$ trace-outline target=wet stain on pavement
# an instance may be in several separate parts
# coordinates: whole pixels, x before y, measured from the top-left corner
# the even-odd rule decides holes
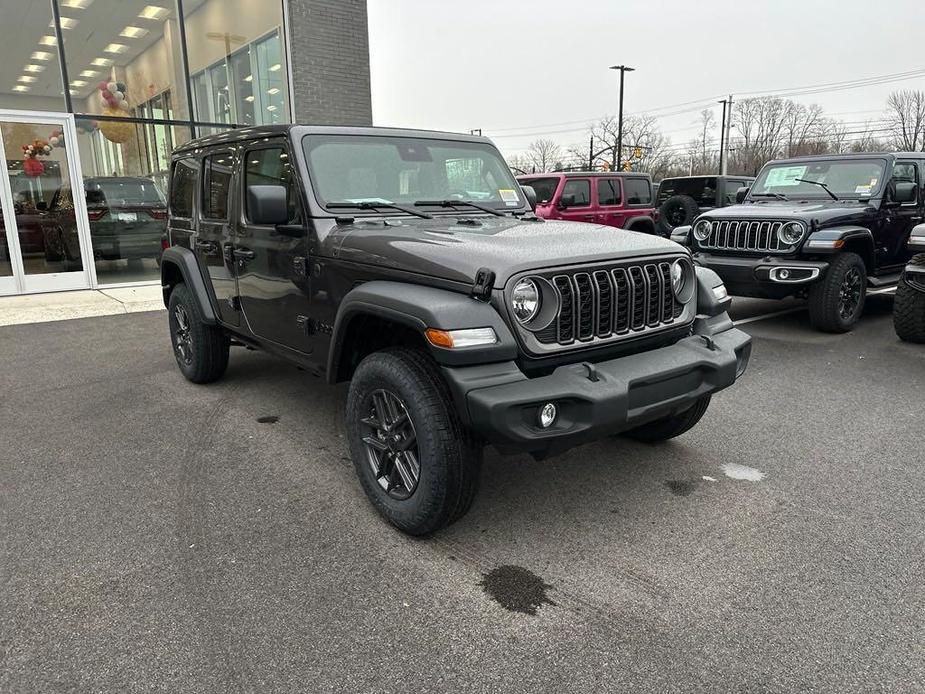
[[[697,488],[697,481],[687,480],[668,480],[664,482],[664,486],[670,490],[675,496],[688,496]]]
[[[557,604],[547,597],[547,592],[552,586],[544,582],[541,578],[525,568],[511,565],[505,565],[496,568],[487,573],[480,584],[485,592],[503,607],[510,611],[535,616],[539,607],[545,604],[552,605]]]
[[[279,417],[274,415],[268,416],[262,416],[257,418],[256,422],[263,424],[273,424],[279,421]]]

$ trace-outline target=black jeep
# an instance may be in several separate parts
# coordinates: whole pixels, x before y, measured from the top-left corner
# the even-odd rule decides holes
[[[919,343],[925,343],[925,224],[920,224],[913,228],[908,244],[909,251],[916,253],[905,268],[896,291],[893,316],[895,331],[902,340]]]
[[[373,505],[396,526],[411,534],[429,533],[464,515],[475,495],[485,441],[505,452],[525,451],[540,456],[621,431],[644,441],[660,441],[684,433],[704,415],[713,393],[732,384],[747,368],[751,338],[733,327],[726,310],[730,300],[716,273],[693,265],[687,250],[667,240],[639,233],[613,234],[600,225],[539,220],[531,210],[531,189],[518,187],[497,149],[485,138],[442,133],[370,128],[274,126],[249,128],[192,141],[173,153],[169,202],[169,247],[163,254],[162,279],[172,345],[181,372],[194,383],[219,379],[228,364],[229,346],[242,345],[274,353],[334,383],[349,380],[345,429],[358,476]]]
[[[907,244],[913,226],[922,220],[925,203],[921,182],[925,176],[925,153],[876,153],[809,157],[769,162],[763,167],[751,188],[740,192],[741,204],[711,211],[700,216],[691,227],[677,228],[671,238],[689,243],[696,264],[715,270],[733,295],[778,299],[791,296],[808,297],[811,322],[818,329],[829,332],[848,332],[862,314],[868,287],[893,286],[910,256]]]
[[[700,175],[696,176],[666,178],[659,183],[655,206],[658,210],[658,232],[667,237],[677,227],[692,224],[699,215],[713,209],[736,204],[739,188],[750,186],[755,177],[743,176],[711,175]]]

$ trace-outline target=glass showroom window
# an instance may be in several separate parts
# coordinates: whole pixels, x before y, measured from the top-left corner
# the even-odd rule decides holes
[[[166,230],[167,212],[165,194],[169,168],[169,157],[172,149],[190,139],[189,128],[141,121],[97,121],[87,118],[77,118],[78,142],[97,278],[100,284],[112,284],[154,280],[158,278],[163,236]]]
[[[3,28],[3,65],[0,69],[0,108],[13,109],[62,112],[66,110],[57,47],[57,40],[52,24],[52,9],[48,0],[0,0],[0,22]],[[79,30],[79,25],[67,31]]]
[[[143,111],[170,111],[173,118],[186,119],[190,116],[187,104],[178,15],[174,1],[120,0],[117,2],[76,2],[61,7],[62,20],[66,18],[76,23],[71,29],[64,31],[64,53],[72,96],[72,105],[75,113],[128,118],[137,115],[154,115]]]

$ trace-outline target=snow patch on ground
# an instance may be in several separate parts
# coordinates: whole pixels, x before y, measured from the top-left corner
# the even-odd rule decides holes
[[[726,476],[732,479],[756,482],[762,481],[766,477],[766,473],[751,467],[735,463],[725,463],[720,467]]]

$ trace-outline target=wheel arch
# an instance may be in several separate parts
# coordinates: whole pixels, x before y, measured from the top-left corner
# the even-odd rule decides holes
[[[173,246],[164,251],[161,262],[161,280],[163,296],[165,307],[169,305],[170,295],[176,285],[182,282],[186,285],[197,302],[201,311],[203,322],[209,325],[216,325],[216,311],[196,257],[192,251],[183,247]]]
[[[387,346],[419,346],[428,351],[440,365],[449,366],[510,360],[517,356],[517,347],[513,336],[501,317],[491,305],[461,293],[437,288],[385,280],[375,280],[363,284],[350,291],[341,302],[333,329],[326,371],[328,382],[333,383],[348,380],[362,357]],[[423,332],[428,328],[448,330],[492,327],[498,339],[497,344],[455,350],[436,347],[427,342]]]
[[[654,234],[656,230],[655,222],[651,217],[644,215],[640,215],[628,219],[625,228],[628,230],[651,234]]]
[[[872,233],[868,228],[860,226],[845,226],[820,230],[810,234],[804,243],[803,248],[804,252],[827,254],[835,254],[843,252],[854,252],[862,258],[868,275],[872,274],[876,268],[875,251],[875,246]]]

